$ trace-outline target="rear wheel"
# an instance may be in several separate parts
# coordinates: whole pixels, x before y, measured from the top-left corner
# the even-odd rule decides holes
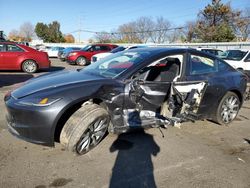
[[[27,60],[23,62],[22,66],[22,70],[27,73],[35,73],[37,71],[38,67],[35,61],[31,60]]]
[[[98,145],[104,136],[107,130],[109,123],[110,119],[107,111],[103,108],[98,105],[94,104],[85,105],[76,111],[69,119],[64,126],[61,132],[60,137],[60,143],[67,149],[80,155],[87,153],[89,151]]]
[[[87,65],[87,61],[85,57],[81,56],[79,57],[78,57],[76,61],[77,65],[83,66]]]
[[[232,122],[236,117],[239,111],[240,107],[240,102],[239,98],[235,93],[231,92],[227,92],[225,96],[224,96],[220,102],[220,103],[217,109],[216,117],[215,121],[220,124],[222,125],[226,125]]]

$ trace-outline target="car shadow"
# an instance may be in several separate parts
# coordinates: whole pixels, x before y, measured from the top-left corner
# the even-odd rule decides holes
[[[24,82],[34,77],[32,74],[0,74],[0,88],[3,87],[13,85],[19,83]]]
[[[129,133],[125,134],[120,134],[114,142],[110,148],[110,152],[118,152],[116,160],[113,168],[109,186],[110,188],[119,187],[135,187],[139,188],[142,187],[146,187],[155,188],[156,186],[154,176],[154,169],[152,160],[152,156],[156,156],[160,151],[160,147],[156,143],[153,138],[153,136],[141,130],[140,132]]]
[[[65,69],[65,67],[59,66],[52,66],[48,69],[38,71],[41,72],[51,72],[60,71]]]

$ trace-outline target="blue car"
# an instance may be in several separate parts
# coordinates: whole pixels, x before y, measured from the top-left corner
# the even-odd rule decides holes
[[[64,49],[59,51],[58,53],[58,57],[61,61],[65,61],[68,54],[72,51],[77,51],[81,49],[80,47],[68,47]]]

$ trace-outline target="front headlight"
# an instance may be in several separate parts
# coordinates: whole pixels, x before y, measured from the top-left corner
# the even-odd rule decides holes
[[[77,54],[77,52],[72,52],[71,54],[70,52],[68,56],[73,56]]]
[[[44,97],[46,98],[36,98],[23,100],[18,102],[19,105],[34,106],[48,106],[53,104],[57,102],[63,98]]]

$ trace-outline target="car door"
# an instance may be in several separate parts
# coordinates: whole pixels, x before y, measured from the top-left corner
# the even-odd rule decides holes
[[[18,69],[20,68],[18,62],[19,64],[18,59],[21,55],[22,56],[25,51],[21,48],[15,44],[7,44],[6,47],[6,52],[4,54],[4,62],[6,69]]]
[[[146,126],[151,126],[156,123],[160,116],[161,107],[166,100],[170,93],[173,80],[180,76],[182,72],[180,68],[182,66],[184,54],[172,54],[174,55],[169,55],[157,60],[148,66],[143,68],[135,74],[133,79],[128,81],[128,83],[125,88],[125,100],[124,109],[126,109],[124,117],[124,121],[126,125],[131,127]],[[167,74],[167,77],[163,76]]]
[[[203,115],[205,117],[209,117],[213,112],[214,114],[221,97],[226,91],[225,85],[227,77],[221,72],[218,71],[218,62],[216,58],[203,53],[195,52],[191,52],[189,55],[189,61],[187,65],[185,81],[200,81],[202,80],[207,82],[207,84],[206,91],[204,95],[203,100],[200,105],[199,114]]]
[[[207,81],[203,78],[204,79],[191,80],[183,80],[183,78],[186,78],[186,60],[187,62],[186,54],[175,54],[174,56],[170,55],[171,58],[176,59],[181,59],[178,57],[183,56],[182,61],[180,61],[180,66],[179,73],[174,77],[169,80],[158,80],[157,75],[152,79],[148,79],[151,71],[156,69],[154,68],[160,65],[156,63],[156,66],[151,67],[147,67],[149,71],[140,75],[147,75],[138,77],[130,82],[126,85],[125,93],[129,93],[127,97],[125,105],[126,112],[124,121],[126,125],[131,127],[142,126],[153,126],[154,124],[158,124],[163,121],[174,122],[180,122],[190,120],[194,120],[200,117],[198,112],[208,85]],[[168,76],[172,74],[172,70],[170,68],[166,70]],[[166,66],[170,65],[168,60]]]
[[[4,64],[4,55],[5,51],[4,53],[5,47],[5,45],[4,44],[0,44],[0,69],[4,69],[5,65]]]

